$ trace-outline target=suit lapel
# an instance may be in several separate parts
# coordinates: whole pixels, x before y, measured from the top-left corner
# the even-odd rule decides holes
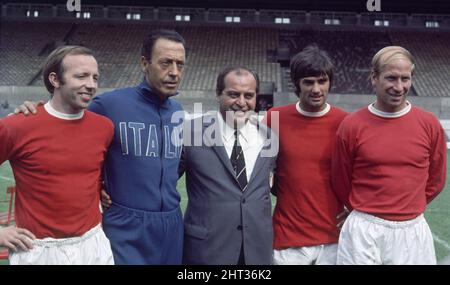
[[[213,146],[212,148],[219,158],[225,167],[232,175],[235,179],[237,182],[234,171],[232,167],[230,159],[229,159],[225,149],[224,146]]]
[[[211,146],[211,147],[218,157],[224,166],[230,173],[235,179],[236,183],[237,181],[234,171],[227,153],[224,146],[223,147],[222,138],[220,137],[215,141],[219,141],[222,143],[218,146],[214,141],[213,142],[209,136],[204,136],[204,138],[206,146]],[[203,134],[207,128],[210,127],[216,128],[217,131],[219,129],[217,119],[216,117],[209,115],[204,115],[207,116],[203,125]],[[221,131],[219,131],[217,135],[217,133],[214,135],[222,136]],[[221,114],[216,114],[219,115]]]
[[[278,141],[273,141],[278,139],[278,138],[274,132],[269,128],[268,128],[263,125],[259,125],[259,126],[266,134],[270,134],[269,135],[268,139],[266,136],[264,143],[263,149],[260,152],[254,166],[251,177],[250,176],[249,184],[253,181],[260,171],[266,167],[267,167],[266,164],[270,162],[273,158],[271,157],[262,157],[261,154],[263,150],[269,149],[274,146],[274,143],[278,143]]]
[[[251,184],[252,182],[261,170],[262,169],[264,169],[265,164],[271,159],[267,157],[262,157],[260,152],[256,161],[248,184]]]

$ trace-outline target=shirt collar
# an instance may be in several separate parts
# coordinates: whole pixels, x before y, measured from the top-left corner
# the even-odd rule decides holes
[[[45,109],[50,115],[60,119],[67,120],[77,120],[82,118],[84,114],[84,110],[81,111],[81,112],[74,114],[68,114],[60,112],[55,109],[51,106],[50,101],[48,101],[44,106]]]
[[[296,106],[296,110],[302,115],[306,116],[307,117],[321,117],[328,113],[329,112],[331,108],[329,104],[327,102],[325,107],[323,110],[316,112],[309,112],[302,109],[301,110],[300,103],[301,102],[297,102]]]
[[[219,124],[222,137],[226,142],[228,142],[232,140],[234,141],[234,135],[235,129],[231,127],[227,124],[226,123],[221,114],[219,110],[217,113],[218,121]],[[250,120],[248,120],[244,126],[240,129],[239,130],[239,134],[247,143],[249,139],[248,134],[249,136],[249,128]]]
[[[145,77],[144,77],[143,81],[139,84],[137,88],[138,88],[139,92],[145,100],[149,101],[155,104],[162,106],[166,106],[169,102],[168,98],[174,96],[176,96],[180,93],[178,92],[164,99],[161,99],[159,95],[156,94],[156,93],[148,83]]]
[[[406,107],[399,111],[395,112],[387,112],[381,111],[375,108],[374,103],[375,105],[375,102],[369,105],[368,108],[368,109],[371,113],[380,117],[387,118],[397,118],[405,115],[411,110],[412,106],[410,102],[408,101],[406,101]]]

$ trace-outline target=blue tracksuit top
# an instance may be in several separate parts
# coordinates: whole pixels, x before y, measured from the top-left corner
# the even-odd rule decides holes
[[[144,78],[142,83],[136,87],[119,89],[96,96],[89,106],[89,110],[107,117],[113,121],[115,127],[114,138],[109,148],[104,169],[104,177],[107,191],[113,202],[132,209],[156,212],[164,212],[173,210],[179,207],[180,197],[176,189],[178,177],[178,168],[182,147],[182,135],[181,131],[184,118],[182,107],[178,102],[170,98],[162,100],[154,92]]]

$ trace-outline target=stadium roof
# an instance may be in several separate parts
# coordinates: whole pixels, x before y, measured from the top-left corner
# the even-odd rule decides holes
[[[380,1],[381,5],[381,12],[388,13],[423,13],[450,14],[450,5],[449,0],[352,0],[188,0],[154,0],[150,1],[146,0],[132,0],[128,1],[118,0],[81,0],[81,5],[140,6],[163,7],[187,7],[210,8],[230,8],[253,9],[305,10],[308,11],[338,11],[367,12],[366,5],[367,1]],[[11,1],[5,0],[0,0],[3,3],[11,2],[16,3],[43,3],[64,4],[67,0],[15,0]]]

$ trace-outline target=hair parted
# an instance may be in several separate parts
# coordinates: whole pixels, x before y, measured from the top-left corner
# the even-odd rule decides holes
[[[82,46],[68,45],[60,46],[50,53],[45,62],[42,71],[44,83],[48,91],[52,94],[54,93],[54,87],[51,83],[49,79],[49,75],[54,72],[61,83],[64,84],[64,77],[63,79],[64,71],[64,67],[62,63],[64,59],[67,55],[81,55],[94,56],[93,51],[88,48]]]

